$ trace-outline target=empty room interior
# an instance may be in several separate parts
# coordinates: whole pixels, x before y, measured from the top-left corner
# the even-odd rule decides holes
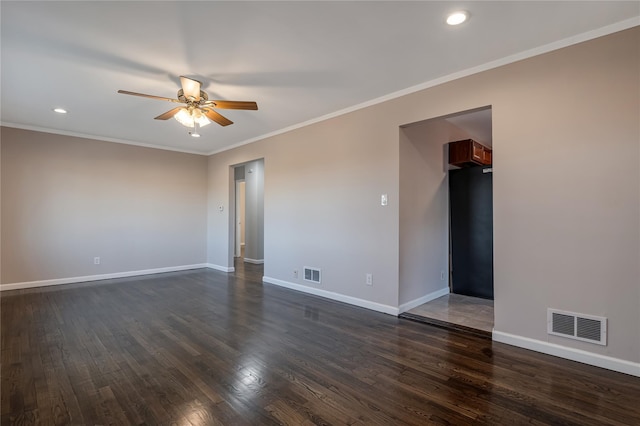
[[[1,425],[258,425],[415,425],[466,424],[640,425],[640,73],[640,3],[636,1],[468,2],[376,1],[210,2],[1,2],[0,187]]]

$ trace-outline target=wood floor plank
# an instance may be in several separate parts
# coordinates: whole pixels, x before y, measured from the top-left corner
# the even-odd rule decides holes
[[[108,424],[127,425],[444,425],[640,425],[640,379],[494,342],[483,338],[422,324],[261,283],[262,265],[239,264],[235,275],[205,269],[1,293],[1,424],[80,425]]]

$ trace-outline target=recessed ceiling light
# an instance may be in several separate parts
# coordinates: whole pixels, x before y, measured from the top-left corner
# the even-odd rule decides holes
[[[67,112],[67,110],[57,107],[59,108],[54,108],[53,111],[57,113],[64,114],[68,113]]]
[[[465,11],[456,11],[447,16],[447,21],[446,19],[447,24],[454,26],[454,25],[458,25],[464,22],[468,19],[469,14]]]

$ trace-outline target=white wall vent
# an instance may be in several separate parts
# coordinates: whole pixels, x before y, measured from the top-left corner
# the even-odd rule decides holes
[[[317,268],[314,268],[305,266],[304,268],[303,266],[304,274],[304,280],[316,283],[321,283],[321,270]]]
[[[593,316],[558,310],[549,308],[547,318],[547,330],[549,334],[565,337],[587,342],[603,345],[607,345],[607,318],[601,317]]]

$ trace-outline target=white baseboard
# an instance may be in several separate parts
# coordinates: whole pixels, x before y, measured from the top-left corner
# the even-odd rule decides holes
[[[263,282],[314,295],[349,304],[387,314],[397,316],[398,314],[398,309],[392,306],[386,305],[336,293],[308,286],[298,284],[265,276],[263,276]]]
[[[245,262],[255,264],[264,264],[264,259],[254,259],[246,258],[246,257],[242,260]]]
[[[187,265],[140,270],[96,275],[65,278],[16,283],[4,284],[0,284],[0,291],[23,289],[48,286],[85,282],[144,275],[198,269],[207,267],[207,264],[196,264],[192,265]]]
[[[433,292],[426,295],[403,304],[399,306],[399,313],[402,313],[433,300],[446,295],[450,293],[449,287],[445,287],[445,288],[437,290]]]
[[[227,267],[209,263],[208,263],[204,265],[206,266],[205,267],[216,270],[224,272],[234,272],[236,268],[232,267]]]
[[[567,347],[551,343],[498,331],[494,329],[492,334],[493,340],[499,342],[571,360],[615,371],[635,376],[640,377],[640,363],[636,363],[629,361]]]

